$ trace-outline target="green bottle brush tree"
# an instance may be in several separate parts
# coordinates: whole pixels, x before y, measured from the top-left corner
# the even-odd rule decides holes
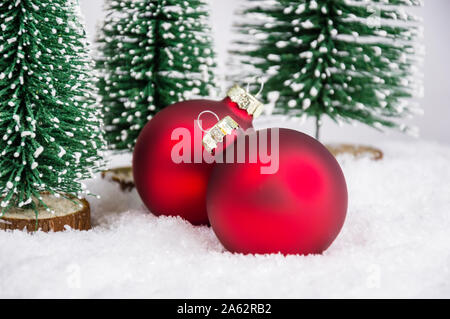
[[[93,63],[90,59],[83,26],[80,22],[78,1],[56,0],[50,1],[40,0],[3,0],[0,4],[0,109],[0,185],[1,227],[14,228],[18,219],[22,219],[20,225],[30,228],[31,221],[37,225],[39,216],[51,219],[52,215],[64,217],[65,212],[55,198],[65,199],[77,203],[85,212],[87,203],[75,198],[88,193],[81,180],[92,177],[102,164],[102,152],[104,144],[100,111],[96,104],[94,79],[92,75]],[[83,227],[91,221],[73,220]],[[28,215],[30,210],[36,215],[34,219]],[[48,200],[52,202],[56,206],[50,206]],[[50,225],[38,225],[45,228]],[[89,217],[84,213],[83,218]]]
[[[417,40],[421,33],[420,25],[410,9],[421,4],[420,0],[355,1],[333,0],[292,1],[288,0],[247,0],[238,13],[239,18],[235,25],[237,35],[232,55],[248,70],[248,74],[262,76],[266,81],[263,97],[267,102],[269,94],[274,94],[275,113],[298,117],[311,117],[315,119],[316,127],[315,137],[319,138],[322,119],[328,117],[338,123],[360,122],[378,129],[385,127],[395,128],[412,134],[415,130],[398,121],[421,111],[413,100],[422,94],[422,78],[417,73],[417,65],[421,63],[423,50]]]
[[[146,123],[161,109],[173,103],[199,96],[208,96],[216,89],[213,71],[215,66],[212,36],[209,24],[209,8],[204,0],[132,0],[113,1],[107,0],[105,9],[107,13],[97,37],[98,46],[96,63],[100,78],[98,83],[105,119],[106,139],[110,149],[116,152],[132,152],[139,133]],[[104,172],[103,177],[108,176],[113,180],[120,183],[123,189],[132,189],[133,180],[130,167],[119,167]]]

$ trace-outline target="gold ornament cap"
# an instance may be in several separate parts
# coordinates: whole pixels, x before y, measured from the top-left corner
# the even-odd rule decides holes
[[[264,106],[257,98],[236,84],[228,90],[227,95],[231,100],[237,104],[240,109],[246,110],[248,114],[256,118],[263,112]]]
[[[238,123],[231,118],[230,116],[226,116],[226,117],[220,120],[213,126],[209,130],[205,131],[205,134],[203,138],[202,143],[205,148],[209,153],[213,153],[218,144],[218,143],[222,142],[225,136],[230,134],[239,127]]]

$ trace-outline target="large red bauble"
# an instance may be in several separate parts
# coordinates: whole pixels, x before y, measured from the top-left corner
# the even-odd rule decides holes
[[[261,168],[270,166],[266,163],[262,163],[259,155],[256,163],[249,163],[248,155],[244,163],[216,163],[208,185],[207,206],[211,226],[222,244],[231,252],[248,253],[317,254],[327,249],[340,232],[345,219],[347,208],[347,187],[341,168],[333,156],[321,143],[305,134],[290,129],[279,129],[279,168],[274,174],[261,174]],[[260,140],[262,133],[267,133],[269,152],[275,139],[271,134],[273,129],[254,132]],[[250,145],[248,136],[245,148],[247,154],[254,149],[255,144]],[[224,151],[236,146],[237,140]],[[276,156],[276,149],[272,149],[272,156]]]
[[[138,137],[133,154],[133,172],[135,185],[140,196],[147,208],[155,215],[181,216],[193,224],[208,224],[208,220],[206,208],[206,192],[208,179],[214,164],[205,162],[202,156],[204,149],[201,143],[202,133],[195,121],[200,113],[207,110],[214,112],[221,118],[229,115],[244,129],[251,127],[252,123],[252,116],[242,109],[228,97],[221,101],[201,100],[193,100],[176,103],[165,108],[146,124]],[[178,163],[174,162],[171,155],[174,147],[181,140],[177,138],[173,139],[172,135],[176,129],[190,133],[191,157],[191,163],[182,162]],[[207,129],[217,123],[217,119],[210,114],[204,114],[201,118],[203,128]],[[200,163],[195,163],[195,158],[201,158]]]

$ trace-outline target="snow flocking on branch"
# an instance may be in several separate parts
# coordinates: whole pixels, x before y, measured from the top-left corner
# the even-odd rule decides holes
[[[95,91],[90,83],[93,78],[91,71],[92,67],[83,27],[80,22],[79,7],[78,2],[73,0],[33,1],[13,1],[5,0],[0,3],[0,17],[2,33],[0,35],[0,54],[3,58],[0,62],[0,127],[2,155],[0,162],[0,190],[2,213],[12,206],[34,205],[31,199],[36,197],[39,201],[41,192],[76,194],[86,193],[81,184],[79,179],[90,177],[97,168],[92,165],[93,160],[99,161],[103,144],[100,113],[95,106]],[[56,144],[63,145],[69,154],[80,154],[77,159],[60,161],[56,155],[59,151]],[[81,142],[87,140],[96,140],[99,148],[85,148]],[[65,175],[62,181],[56,176]],[[73,89],[66,90],[67,85]]]
[[[235,27],[237,33],[235,43],[231,51],[240,69],[249,69],[250,76],[259,75],[267,79],[264,99],[272,92],[279,92],[275,112],[296,116],[306,115],[317,118],[328,116],[338,122],[359,121],[377,128],[385,126],[407,131],[407,127],[400,124],[397,120],[418,112],[414,99],[423,93],[420,66],[423,56],[423,49],[419,41],[422,33],[419,19],[409,12],[409,7],[422,5],[421,1],[412,0],[398,1],[352,1],[348,0],[330,1],[276,1],[248,0],[239,12]],[[405,105],[404,100],[412,101]]]
[[[177,1],[173,0],[165,0],[157,2],[148,0],[108,1],[106,9],[107,15],[97,38],[98,46],[96,56],[97,67],[100,77],[98,84],[105,112],[106,136],[112,150],[132,150],[137,137],[141,129],[158,111],[172,103],[198,95],[207,96],[215,86],[213,74],[215,64],[206,3],[198,0]]]

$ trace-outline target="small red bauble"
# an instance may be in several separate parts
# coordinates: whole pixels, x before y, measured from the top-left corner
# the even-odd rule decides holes
[[[327,249],[338,235],[343,225],[347,209],[347,189],[344,176],[339,165],[333,156],[321,143],[305,134],[290,129],[268,129],[255,132],[258,139],[257,145],[249,143],[252,137],[247,136],[245,147],[246,159],[244,163],[216,163],[208,185],[207,206],[210,223],[215,233],[226,249],[232,252],[249,253],[318,254]],[[248,154],[261,146],[261,141],[266,135],[271,162],[258,156],[256,163],[250,163]],[[224,151],[228,152],[231,147],[235,148],[234,154],[236,159],[237,140]],[[276,133],[271,130],[279,130],[278,151],[276,149]],[[278,152],[278,171],[274,163]],[[266,174],[260,173],[265,169]]]
[[[176,103],[165,108],[146,124],[138,137],[133,154],[133,172],[135,185],[140,196],[147,208],[155,215],[180,216],[193,224],[208,224],[208,218],[206,208],[206,192],[208,179],[214,164],[206,162],[203,155],[204,149],[202,145],[202,132],[195,121],[201,112],[210,111],[214,113],[220,118],[230,116],[244,129],[252,127],[253,110],[246,110],[237,98],[242,92],[243,96],[245,91],[238,87],[233,87],[228,93],[227,97],[221,101],[201,100],[193,100]],[[190,162],[177,162],[173,157],[173,152],[177,153],[182,138],[190,144],[189,150],[184,149],[179,153],[189,152]],[[209,114],[204,114],[201,119],[203,128],[208,128],[216,124],[217,119]]]

